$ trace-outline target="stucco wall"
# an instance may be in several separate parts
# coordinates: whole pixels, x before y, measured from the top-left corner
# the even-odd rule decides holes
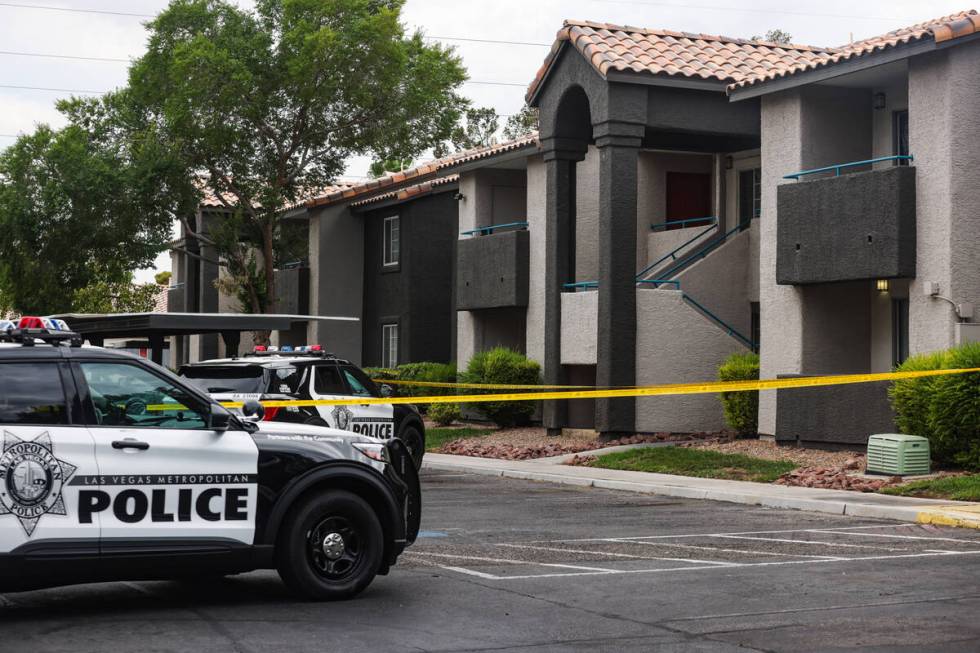
[[[784,174],[802,169],[802,99],[799,89],[763,96],[761,110],[762,132],[761,160],[762,164],[762,201],[761,216],[750,231],[759,230],[759,287],[760,299],[761,357],[760,378],[773,378],[780,374],[799,374],[802,360],[802,319],[800,290],[791,286],[776,285],[776,188]],[[776,434],[776,393],[772,391],[760,392],[759,431],[763,434]]]
[[[718,367],[725,358],[737,351],[747,351],[737,341],[683,301],[681,292],[669,290],[637,290],[637,347],[636,354],[637,384],[642,385],[701,381],[716,378]],[[636,402],[636,429],[641,432],[675,431],[680,432],[713,431],[724,428],[722,407],[717,394],[639,398]]]
[[[598,291],[590,291],[562,293],[561,333],[561,361],[563,365],[595,365],[597,361],[597,337]]]
[[[980,213],[976,209],[976,190],[980,185],[980,142],[964,136],[980,130],[980,88],[976,83],[976,72],[980,66],[980,44],[973,42],[911,59],[909,69],[909,116],[910,146],[917,170],[917,277],[910,288],[910,349],[912,353],[931,351],[954,345],[956,320],[951,305],[924,295],[925,283],[939,283],[941,294],[958,302],[980,302],[980,238]]]
[[[530,241],[529,272],[529,289],[526,328],[526,347],[528,357],[544,366],[544,296],[546,280],[545,261],[546,217],[545,213],[546,171],[544,161],[539,155],[528,158],[527,169],[527,218]]]
[[[734,236],[707,256],[682,272],[676,278],[681,284],[681,289],[696,301],[729,324],[746,337],[750,337],[751,315],[749,288],[749,270],[751,237],[749,229]]]
[[[590,146],[584,160],[576,164],[576,206],[575,281],[593,281],[598,279],[599,264],[598,257],[599,229],[599,152],[594,146]]]
[[[802,373],[812,375],[827,374],[865,373],[870,371],[871,309],[871,290],[873,282],[866,281],[808,286],[802,289],[803,307],[803,334]]]
[[[310,217],[310,311],[312,315],[362,318],[363,310],[363,271],[364,233],[362,217],[353,215],[346,206],[333,206],[312,211]],[[331,351],[360,365],[362,348],[362,323],[311,321],[308,325],[307,342],[320,343]]]
[[[660,263],[644,277],[651,278],[659,271],[682,259],[686,253],[690,253],[700,246],[705,244],[718,234],[717,226],[702,225],[667,231],[652,231],[648,228],[643,239],[637,242],[646,242],[646,260],[638,263],[638,271],[644,269],[674,251],[676,256]],[[686,245],[691,240],[695,241]]]

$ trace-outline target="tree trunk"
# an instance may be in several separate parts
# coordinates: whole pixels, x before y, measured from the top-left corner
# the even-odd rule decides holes
[[[266,285],[266,301],[263,313],[275,313],[277,308],[277,299],[275,285],[275,277],[273,244],[274,230],[273,219],[269,218],[263,226],[263,245],[262,252]]]

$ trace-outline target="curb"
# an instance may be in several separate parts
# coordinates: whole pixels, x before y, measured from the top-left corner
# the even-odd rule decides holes
[[[786,496],[784,492],[764,493],[765,485],[735,481],[724,481],[735,485],[727,487],[698,487],[693,477],[672,477],[684,482],[676,484],[666,481],[638,477],[634,480],[620,480],[561,473],[559,465],[547,464],[540,470],[515,467],[513,461],[453,456],[465,459],[459,462],[446,460],[424,460],[421,468],[439,471],[466,472],[481,475],[553,483],[578,487],[588,487],[680,498],[719,501],[781,509],[789,509],[837,515],[894,520],[904,522],[980,529],[980,504],[971,503],[951,504],[942,501],[913,499],[902,497],[888,497],[887,501],[898,505],[881,504],[885,495],[871,494],[877,502],[861,501],[862,493],[812,488],[792,488],[793,492],[809,494],[813,496]],[[717,479],[703,479],[714,485],[720,485]],[[515,461],[523,465],[543,464],[524,461]],[[629,474],[646,474],[643,472],[625,472]]]

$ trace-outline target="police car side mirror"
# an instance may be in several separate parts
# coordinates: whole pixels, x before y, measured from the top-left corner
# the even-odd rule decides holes
[[[243,402],[242,413],[245,418],[251,419],[256,421],[260,421],[264,418],[265,410],[261,403],[253,399],[250,399]]]
[[[394,394],[394,390],[390,385],[386,384],[382,384],[380,387],[380,393],[382,397],[392,397]]]
[[[215,431],[222,432],[227,431],[230,425],[233,416],[228,411],[221,407],[217,406],[212,406],[210,416],[210,428]]]

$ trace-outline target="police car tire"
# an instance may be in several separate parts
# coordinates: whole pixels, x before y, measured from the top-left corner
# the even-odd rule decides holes
[[[414,426],[409,425],[403,428],[399,437],[409,450],[412,456],[416,469],[420,469],[424,451],[424,442],[420,431]]]
[[[294,509],[284,525],[277,549],[277,569],[281,578],[291,591],[310,600],[335,600],[351,598],[365,589],[377,574],[382,562],[384,545],[382,526],[376,514],[368,503],[356,495],[342,490],[330,490],[309,497]],[[355,535],[358,548],[357,562],[343,578],[327,578],[317,567],[311,552],[310,540],[315,528],[327,521],[335,519],[347,524]]]

